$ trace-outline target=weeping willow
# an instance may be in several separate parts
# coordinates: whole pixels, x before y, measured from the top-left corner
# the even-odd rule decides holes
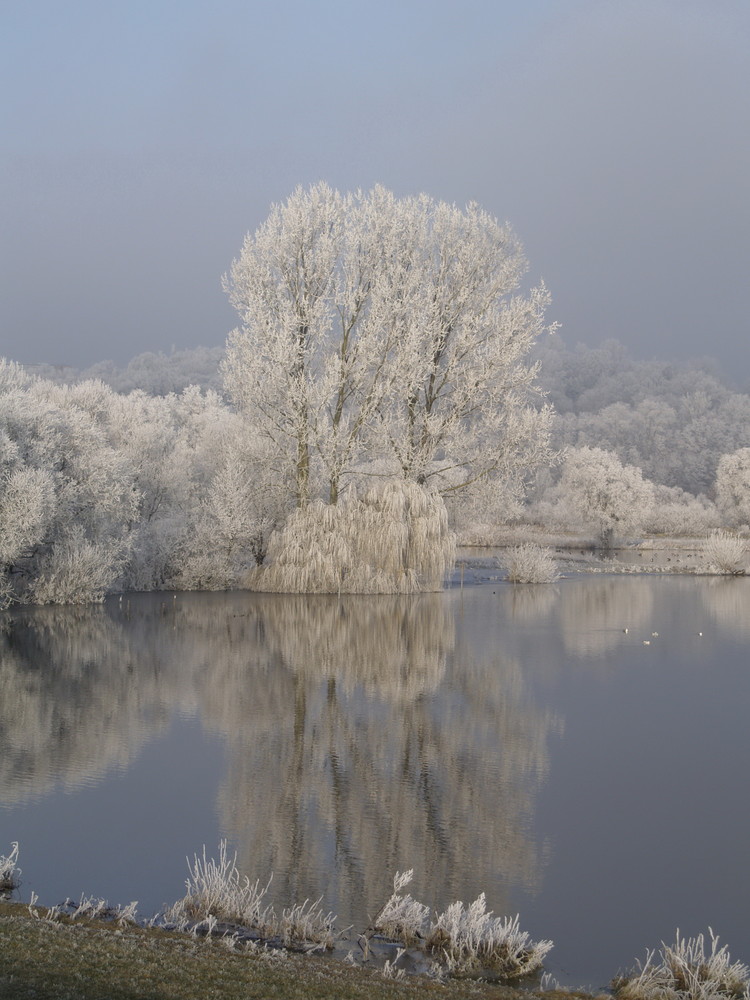
[[[443,499],[412,482],[392,481],[368,491],[362,498],[352,493],[333,506],[317,501],[295,511],[282,530],[272,537],[269,544],[267,564],[252,571],[245,583],[250,590],[281,593],[318,593],[403,594],[441,590],[455,559],[455,538],[448,528],[447,514]]]

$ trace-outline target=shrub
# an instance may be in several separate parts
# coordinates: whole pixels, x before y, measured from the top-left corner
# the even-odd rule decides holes
[[[744,575],[745,569],[739,564],[745,559],[747,548],[745,541],[736,535],[722,530],[716,530],[704,541],[704,554],[709,570],[718,573],[732,575]]]
[[[428,950],[437,953],[443,958],[451,972],[466,973],[491,969],[507,979],[523,977],[537,971],[553,945],[551,941],[531,942],[528,933],[519,930],[519,917],[495,917],[486,910],[485,896],[483,892],[468,908],[460,900],[454,903],[432,923],[426,945]]]
[[[402,941],[404,945],[411,946],[422,940],[429,913],[429,907],[413,899],[411,895],[401,895],[401,891],[413,878],[413,868],[403,873],[397,872],[393,880],[393,893],[381,909],[373,922],[373,931],[391,939]]]
[[[375,918],[371,931],[402,942],[406,946],[417,945],[441,960],[451,973],[479,973],[487,968],[507,979],[519,978],[537,971],[553,945],[551,941],[532,942],[527,933],[519,930],[519,917],[495,917],[487,911],[484,892],[468,908],[460,901],[456,901],[427,925],[429,908],[401,892],[412,879],[413,869],[394,877],[394,892]]]
[[[555,581],[559,576],[554,558],[549,549],[533,543],[527,543],[513,547],[507,551],[507,565],[508,579],[515,583],[547,583]]]

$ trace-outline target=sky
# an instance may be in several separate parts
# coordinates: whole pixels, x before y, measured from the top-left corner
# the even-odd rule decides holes
[[[140,352],[221,345],[237,320],[221,289],[221,278],[250,232],[297,186],[324,180],[342,191],[382,184],[402,196],[421,192],[462,206],[473,201],[513,227],[527,250],[530,284],[543,279],[554,297],[548,318],[559,322],[564,343],[594,346],[614,336],[638,358],[715,358],[726,375],[750,377],[746,299],[750,256],[750,8],[745,0],[288,0],[0,0],[0,302],[0,355],[22,362],[86,366],[109,358],[121,364]]]

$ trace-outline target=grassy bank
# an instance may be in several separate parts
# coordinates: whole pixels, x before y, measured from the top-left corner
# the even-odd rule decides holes
[[[424,1000],[435,997],[444,1000],[519,1000],[520,991],[504,986],[456,980],[440,984],[421,977],[397,981],[386,979],[380,971],[353,967],[322,956],[255,950],[240,953],[231,951],[220,939],[194,939],[188,935],[95,921],[46,920],[32,917],[25,905],[0,902],[0,996],[5,1000],[177,1000],[269,1000],[273,998],[327,1000]],[[555,992],[545,992],[545,1000],[555,1000]]]

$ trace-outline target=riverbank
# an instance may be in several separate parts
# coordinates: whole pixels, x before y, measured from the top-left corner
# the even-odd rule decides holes
[[[528,1000],[542,994],[501,985],[454,979],[439,983],[420,976],[396,981],[384,977],[382,971],[358,967],[320,955],[304,955],[255,947],[244,951],[232,950],[221,938],[198,938],[157,929],[99,921],[46,920],[44,908],[35,908],[36,918],[24,904],[0,902],[0,996],[5,1000],[177,1000],[393,1000]],[[588,1000],[589,994],[545,991],[544,1000],[579,997]]]
[[[451,579],[451,585],[494,582],[506,579],[507,551],[518,544],[532,543],[548,550],[554,559],[561,577],[582,574],[616,574],[743,575],[750,570],[750,540],[746,535],[737,537],[738,544],[744,547],[744,553],[738,556],[736,565],[722,569],[712,564],[706,550],[706,538],[694,536],[646,536],[621,542],[611,549],[602,549],[594,539],[583,535],[563,534],[532,526],[515,527],[501,526],[486,536],[465,535],[459,539],[456,563]]]

